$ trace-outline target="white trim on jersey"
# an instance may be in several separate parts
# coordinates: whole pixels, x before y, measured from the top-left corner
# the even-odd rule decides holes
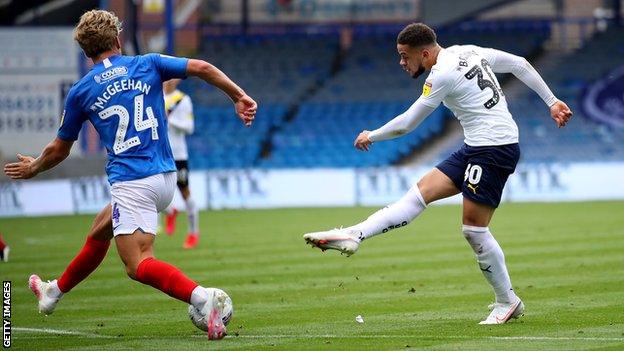
[[[109,58],[105,58],[103,61],[104,67],[107,68],[111,67],[112,65],[111,60],[110,62]]]

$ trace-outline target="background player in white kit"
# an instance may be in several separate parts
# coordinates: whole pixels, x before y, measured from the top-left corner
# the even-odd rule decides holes
[[[172,79],[163,83],[163,90],[165,102],[165,111],[167,115],[169,140],[177,170],[177,186],[185,202],[188,222],[188,233],[183,246],[186,250],[196,247],[199,241],[199,216],[198,209],[191,195],[189,184],[188,151],[186,140],[186,136],[194,133],[194,122],[193,107],[191,99],[188,95],[176,88],[182,80],[179,79]],[[165,225],[165,233],[171,236],[175,230],[176,219],[178,212],[172,203],[166,210]]]
[[[334,249],[350,255],[356,252],[362,240],[406,225],[419,215],[429,203],[461,192],[463,196],[463,234],[475,252],[480,269],[493,289],[496,299],[491,312],[480,324],[502,324],[523,314],[524,305],[513,290],[502,250],[488,228],[491,219],[500,201],[503,188],[508,176],[514,171],[520,155],[517,127],[508,110],[505,98],[494,73],[511,73],[537,93],[550,109],[550,114],[559,128],[565,126],[572,114],[567,105],[555,97],[543,80],[526,59],[501,51],[469,45],[443,48],[438,45],[435,33],[431,28],[421,23],[407,25],[398,35],[397,46],[401,67],[415,79],[426,70],[430,71],[423,88],[422,94],[408,110],[374,131],[362,131],[354,142],[356,148],[367,152],[373,142],[395,138],[410,132],[442,102],[455,114],[464,129],[465,141],[463,147],[430,171],[398,201],[376,212],[361,223],[346,228],[305,234],[304,239],[312,245],[324,249]]]

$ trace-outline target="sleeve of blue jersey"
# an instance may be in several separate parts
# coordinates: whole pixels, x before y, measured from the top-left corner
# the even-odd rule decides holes
[[[188,58],[175,57],[161,54],[149,54],[156,68],[160,74],[163,81],[175,78],[179,78],[183,79],[187,77],[186,70],[187,70]]]
[[[67,141],[76,141],[85,119],[84,115],[79,106],[75,94],[75,90],[72,88],[67,96],[57,135],[60,139]]]

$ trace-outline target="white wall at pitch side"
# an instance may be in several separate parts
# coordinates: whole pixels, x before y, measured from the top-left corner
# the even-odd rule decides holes
[[[335,206],[383,206],[397,200],[423,175],[430,170],[431,166],[413,168],[395,167],[367,169],[312,169],[266,170],[257,169],[204,171],[190,172],[190,183],[193,196],[200,209],[306,207]],[[503,194],[503,202],[614,200],[624,200],[624,162],[609,163],[533,164],[520,164],[509,180]],[[109,186],[104,176],[46,181],[0,182],[0,216],[31,216],[55,214],[95,213],[109,202]],[[461,203],[461,196],[458,195],[437,203]],[[180,194],[175,194],[174,205],[179,208],[184,208]]]

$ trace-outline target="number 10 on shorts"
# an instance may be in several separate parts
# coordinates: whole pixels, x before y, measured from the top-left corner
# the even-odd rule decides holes
[[[468,180],[470,184],[478,184],[481,178],[482,174],[482,170],[481,166],[477,165],[468,164],[465,173],[464,181]]]

